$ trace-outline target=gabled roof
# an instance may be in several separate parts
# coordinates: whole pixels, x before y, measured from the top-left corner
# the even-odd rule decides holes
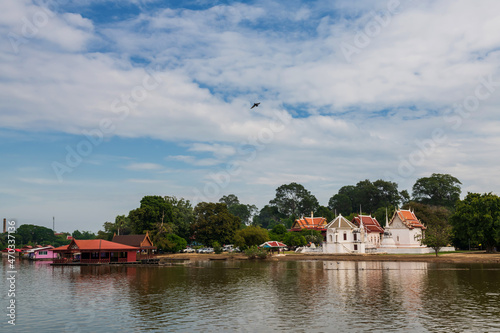
[[[327,224],[327,220],[323,217],[302,217],[301,219],[297,219],[292,226],[291,230],[294,231],[299,231],[305,229],[319,230],[323,230],[325,229]]]
[[[287,245],[281,242],[275,241],[269,241],[260,245],[260,247],[270,248],[277,247],[286,247]]]
[[[156,249],[156,247],[154,247],[152,242],[147,232],[147,234],[133,235],[115,235],[112,240],[114,242],[118,243],[135,247],[138,247],[142,249]]]
[[[66,251],[70,250],[91,251],[123,251],[138,250],[138,248],[101,239],[85,240],[79,240],[73,239],[69,245],[59,247],[52,250],[55,251]]]
[[[380,226],[379,222],[375,218],[370,215],[357,215],[359,216],[353,218],[352,222],[358,227],[360,227],[362,221],[363,226],[367,232],[376,233],[384,233],[384,229]]]
[[[390,224],[392,224],[392,223],[397,216],[402,222],[405,225],[410,229],[416,228],[420,228],[425,230],[426,228],[418,219],[414,213],[413,211],[407,210],[397,210],[394,214]]]
[[[357,226],[349,221],[341,215],[339,215],[326,226],[326,228],[333,228],[350,229],[354,229],[358,228]]]

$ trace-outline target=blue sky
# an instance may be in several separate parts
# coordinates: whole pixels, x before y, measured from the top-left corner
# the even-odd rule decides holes
[[[324,206],[340,187],[366,179],[397,181],[400,190],[410,190],[417,179],[435,173],[449,173],[461,180],[463,191],[500,193],[498,170],[500,83],[500,4],[495,1],[252,1],[97,1],[7,0],[0,3],[0,185],[0,210],[3,217],[50,227],[55,215],[57,231],[89,230],[97,233],[104,223],[137,207],[143,195],[168,195],[186,198],[193,202],[214,201],[227,194],[236,194],[242,202],[262,207],[273,198],[277,187],[294,181],[304,185]],[[262,103],[258,108],[249,109],[257,101]]]

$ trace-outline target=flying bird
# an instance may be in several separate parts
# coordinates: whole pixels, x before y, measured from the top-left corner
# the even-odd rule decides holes
[[[253,109],[254,107],[258,107],[260,105],[260,101],[259,103],[254,103],[252,107],[249,109]]]

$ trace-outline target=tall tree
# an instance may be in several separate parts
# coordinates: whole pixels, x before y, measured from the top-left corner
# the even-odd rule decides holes
[[[283,185],[277,188],[275,198],[270,201],[270,205],[277,207],[279,212],[289,217],[309,215],[311,211],[316,211],[319,206],[318,199],[301,185],[293,182],[287,185]]]
[[[266,229],[270,228],[281,223],[281,221],[285,216],[279,212],[276,206],[265,205],[260,211],[259,214],[254,216],[252,225],[259,226]]]
[[[228,211],[226,204],[220,203],[214,203],[200,202],[194,209],[194,217],[193,230],[196,241],[205,245],[209,246],[215,241],[219,242],[219,244],[229,244],[233,242],[235,233],[239,229],[241,221],[240,218],[233,215]]]
[[[218,201],[221,203],[225,203],[227,206],[230,213],[236,216],[238,216],[245,225],[250,225],[252,221],[252,218],[258,210],[255,205],[244,204],[240,203],[240,202],[237,196],[233,194],[226,195],[228,196],[224,196]]]
[[[191,225],[194,219],[193,208],[189,200],[185,200],[184,198],[177,199],[176,197],[172,196],[165,196],[164,200],[171,205],[172,209],[172,223],[174,227],[174,233],[188,241],[191,235]]]
[[[146,196],[141,199],[140,207],[134,210],[130,211],[129,216],[133,232],[137,234],[141,234],[155,229],[158,222],[163,223],[172,223],[172,206],[164,197],[158,196]]]
[[[334,195],[330,198],[330,199],[328,203],[328,208],[339,214],[346,216],[352,213],[352,203],[350,198],[348,195],[339,193]]]
[[[500,245],[500,197],[491,193],[484,194],[474,193],[470,193],[462,200],[457,201],[454,213],[451,218],[451,222],[453,229],[455,239],[465,245],[469,240],[473,244],[483,244],[488,252],[493,252],[496,245]]]
[[[461,182],[456,178],[448,174],[440,174],[434,173],[429,177],[424,177],[417,180],[413,187],[413,192],[412,194],[415,201],[436,206],[443,206],[451,208],[454,207],[456,201],[459,200],[461,192]]]

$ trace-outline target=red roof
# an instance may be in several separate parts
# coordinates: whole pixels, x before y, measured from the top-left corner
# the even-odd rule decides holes
[[[52,251],[76,250],[85,251],[123,251],[138,250],[138,248],[109,241],[100,239],[88,240],[79,240],[73,239],[69,245],[58,247]]]
[[[384,229],[380,226],[379,222],[373,217],[369,215],[357,215],[359,216],[353,218],[352,222],[358,227],[360,227],[361,221],[362,221],[364,227],[367,232],[378,233],[384,233]]]
[[[297,219],[294,223],[291,229],[293,231],[299,231],[304,229],[321,230],[326,230],[327,221],[326,218],[322,217],[304,217],[301,219]]]
[[[397,215],[400,219],[409,229],[418,228],[426,229],[426,227],[420,222],[412,211],[408,210],[399,210],[395,213],[397,213]]]
[[[260,247],[286,247],[287,245],[281,242],[275,241],[269,241],[260,245]]]

